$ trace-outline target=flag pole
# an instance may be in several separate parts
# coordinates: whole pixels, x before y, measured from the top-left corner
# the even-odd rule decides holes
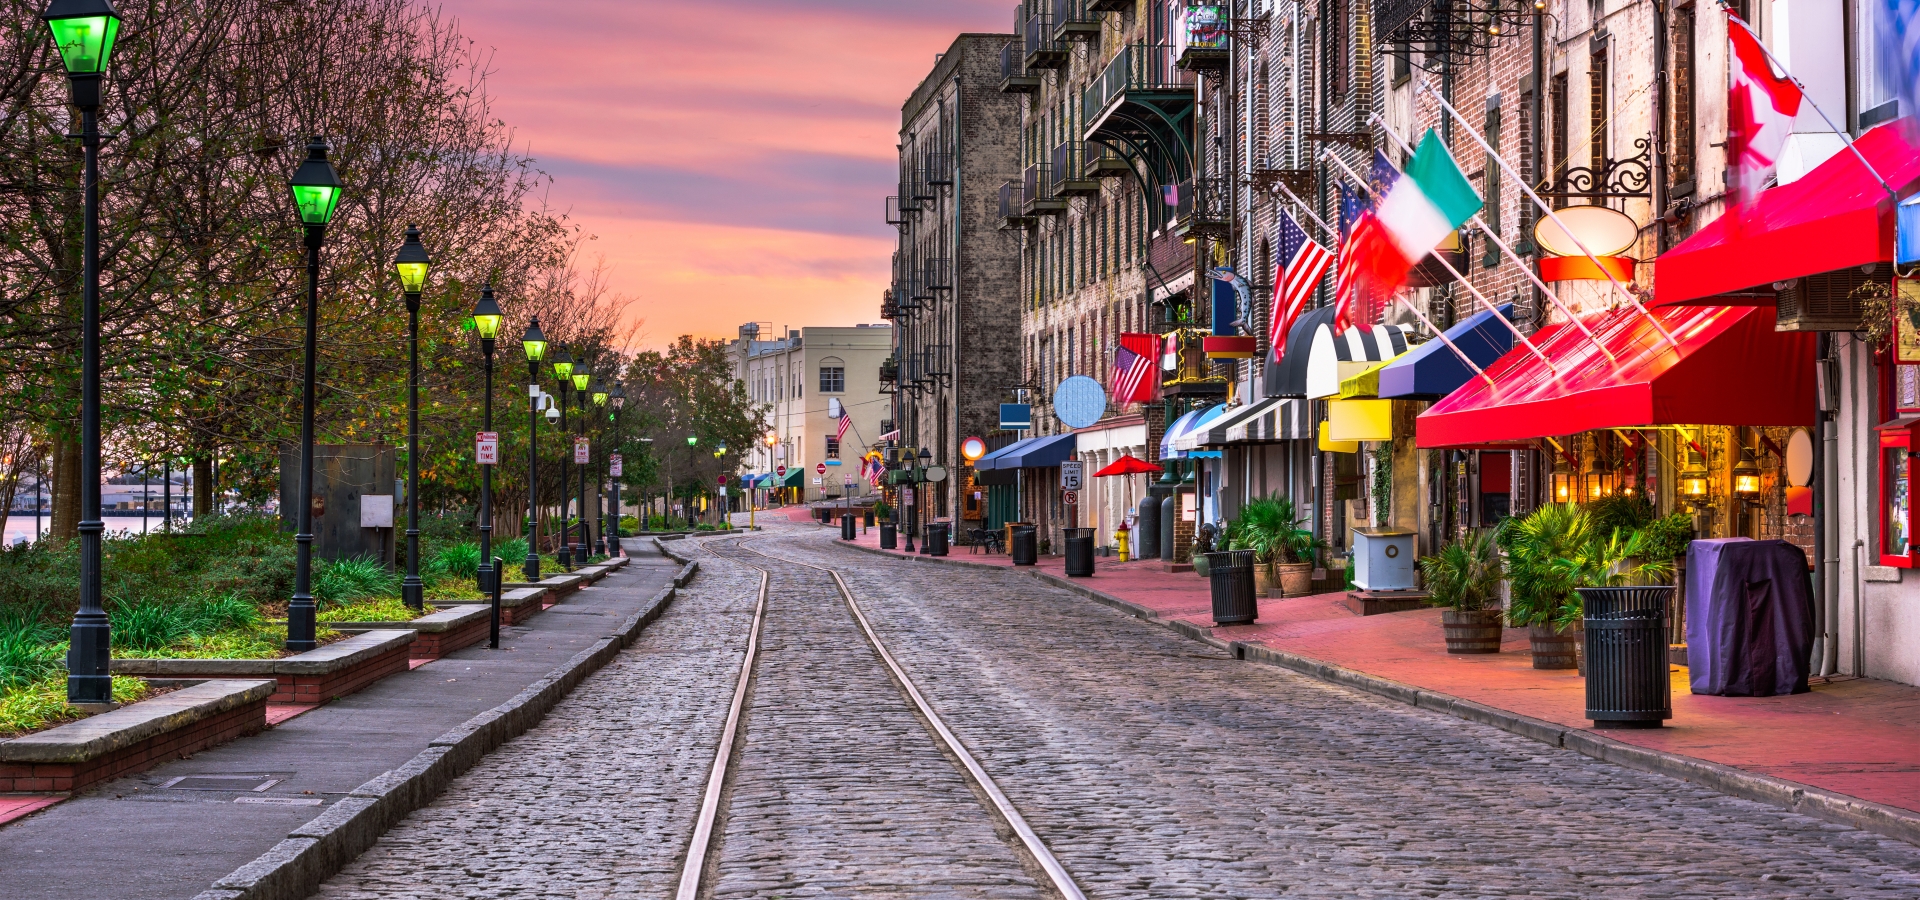
[[[1771,63],[1801,90],[1803,98],[1822,119],[1832,132],[1839,136],[1846,146],[1881,186],[1891,199],[1898,203],[1899,199],[1896,192],[1856,147],[1853,138],[1848,132],[1837,127],[1833,121],[1813,99],[1810,91],[1770,50],[1748,23],[1739,17],[1725,0],[1716,0],[1731,22],[1736,23],[1751,36],[1756,44]]]
[[[1465,287],[1470,294],[1512,330],[1515,337],[1533,353],[1557,376],[1558,372],[1552,361],[1518,330],[1517,325],[1500,314],[1497,307],[1442,256],[1432,253],[1434,259]],[[1403,299],[1407,307],[1431,330],[1490,386],[1494,386],[1492,379],[1484,374],[1451,340],[1408,300]],[[1379,197],[1372,187],[1342,160],[1323,149],[1323,154],[1340,168],[1346,175],[1363,189]]]
[[[1677,341],[1659,320],[1599,260],[1557,215],[1513,169],[1509,163],[1494,150],[1464,116],[1422,77],[1419,81],[1419,89],[1429,95],[1462,126],[1462,130],[1482,148],[1487,158],[1500,166],[1536,206],[1546,214],[1607,279],[1617,293],[1625,298],[1641,315],[1645,316],[1658,334],[1669,344],[1677,349],[1679,345]]]

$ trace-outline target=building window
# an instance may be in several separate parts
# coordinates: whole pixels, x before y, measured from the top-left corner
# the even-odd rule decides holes
[[[1570,162],[1569,92],[1570,88],[1568,73],[1562,72],[1551,79],[1548,98],[1552,110],[1551,143],[1548,149],[1548,164],[1546,172],[1542,173],[1543,180],[1549,184],[1555,183],[1562,179]]]
[[[1590,49],[1589,72],[1589,119],[1590,165],[1593,173],[1597,176],[1604,172],[1608,145],[1609,114],[1608,99],[1609,72],[1605,38],[1593,42]]]
[[[822,361],[819,370],[819,391],[824,394],[845,392],[845,366],[843,361],[837,358],[830,357]]]
[[[1673,194],[1689,194],[1695,189],[1694,156],[1695,106],[1694,88],[1695,76],[1695,10],[1692,5],[1675,9],[1671,31],[1673,52],[1670,102],[1673,112],[1668,152],[1669,168]]]
[[[825,459],[839,459],[840,447],[840,443],[837,437],[831,436],[825,437]]]
[[[1909,431],[1899,431],[1881,434],[1882,471],[1881,476],[1881,565],[1913,568],[1913,521],[1911,453]]]

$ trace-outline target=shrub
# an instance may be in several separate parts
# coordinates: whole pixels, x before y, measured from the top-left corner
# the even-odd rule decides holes
[[[111,643],[114,648],[131,651],[159,651],[192,634],[194,623],[185,606],[150,598],[136,601],[115,603],[111,611],[112,622]]]
[[[527,555],[528,549],[528,541],[524,538],[512,538],[495,544],[493,555],[501,559],[508,569],[517,569]]]
[[[410,621],[433,610],[415,611],[408,607],[398,598],[383,597],[334,606],[320,613],[316,619],[325,622],[381,622]]]
[[[358,599],[387,596],[397,593],[399,580],[381,561],[369,556],[361,556],[329,562],[320,568],[314,580],[312,592],[317,602],[323,604],[342,603]]]
[[[436,557],[437,574],[442,573],[447,577],[458,578],[472,578],[476,576],[480,563],[480,548],[474,541],[450,545],[440,550]]]
[[[14,689],[38,680],[57,670],[65,649],[65,634],[50,618],[46,604],[40,603],[0,606],[0,690]]]
[[[1494,532],[1483,531],[1445,545],[1438,553],[1421,559],[1419,565],[1432,599],[1436,604],[1450,607],[1460,613],[1486,609],[1495,604],[1505,569]]]

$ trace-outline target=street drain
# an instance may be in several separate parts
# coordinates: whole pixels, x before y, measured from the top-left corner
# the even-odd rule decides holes
[[[165,789],[194,791],[251,792],[263,792],[286,779],[273,775],[190,775],[177,777],[158,786]]]

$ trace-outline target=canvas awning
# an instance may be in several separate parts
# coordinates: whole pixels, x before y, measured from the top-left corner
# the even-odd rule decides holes
[[[1774,312],[1761,307],[1677,307],[1658,308],[1653,313],[1680,344],[1677,349],[1665,342],[1646,317],[1629,306],[1588,317],[1586,324],[1618,361],[1610,360],[1578,329],[1561,322],[1538,331],[1532,340],[1558,369],[1557,374],[1524,348],[1511,350],[1486,370],[1494,384],[1473,379],[1417,417],[1417,445],[1423,448],[1457,447],[1569,434],[1596,429],[1680,425],[1795,426],[1814,421],[1813,333],[1774,331]]]
[[[1312,402],[1298,399],[1282,399],[1259,414],[1229,428],[1227,434],[1227,443],[1276,443],[1280,441],[1310,439],[1314,437],[1311,418]]]
[[[1380,373],[1384,368],[1406,354],[1401,354],[1391,360],[1370,364],[1349,376],[1342,378],[1337,396],[1342,399],[1369,398],[1377,398],[1379,393]]]
[[[1244,426],[1247,422],[1264,414],[1280,404],[1288,402],[1279,398],[1268,398],[1251,403],[1228,408],[1223,414],[1211,422],[1190,431],[1182,441],[1191,442],[1190,446],[1183,448],[1176,445],[1176,449],[1191,449],[1204,446],[1217,446],[1233,443],[1228,434],[1238,426]]]
[[[1472,371],[1445,342],[1434,339],[1416,348],[1380,369],[1377,396],[1381,398],[1436,399],[1450,394],[1475,377]],[[1513,304],[1502,304],[1495,311],[1483,310],[1457,323],[1445,331],[1445,336],[1483,370],[1514,347],[1513,333],[1498,317],[1512,320]]]
[[[1191,435],[1226,413],[1226,404],[1217,404],[1204,409],[1194,410],[1176,420],[1175,427],[1170,427],[1162,441],[1162,458],[1185,458],[1198,447],[1190,439]]]
[[[1323,307],[1305,313],[1294,323],[1285,340],[1285,352],[1279,364],[1269,366],[1267,372],[1267,396],[1319,398],[1337,395],[1341,378],[1354,374],[1367,363],[1389,360],[1413,347],[1410,328],[1396,325],[1377,325],[1353,328],[1338,334],[1334,331],[1335,307]]]
[[[1075,435],[1069,433],[1024,439],[980,459],[974,465],[976,470],[984,471],[1055,467],[1072,456],[1075,449]]]
[[[1841,151],[1794,182],[1762,191],[1747,208],[1731,210],[1655,260],[1655,302],[1661,306],[1685,303],[1774,303],[1773,283],[1851,267],[1888,262],[1893,259],[1895,203],[1851,151]],[[1860,152],[1902,197],[1920,185],[1920,128],[1910,117],[1873,128],[1854,143]],[[1727,294],[1753,295],[1739,299],[1726,299]]]

